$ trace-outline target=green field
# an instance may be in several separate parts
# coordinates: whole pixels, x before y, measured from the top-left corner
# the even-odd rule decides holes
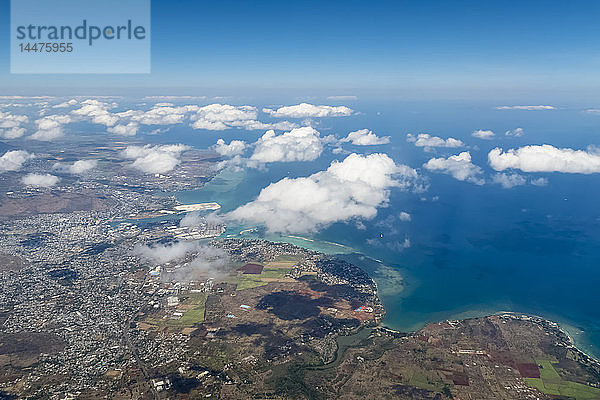
[[[425,373],[418,370],[414,370],[410,378],[408,383],[409,385],[428,390],[435,391],[440,391],[444,388],[444,383],[440,380],[437,379],[432,381]]]
[[[185,312],[181,318],[177,320],[169,320],[168,324],[172,326],[176,326],[181,327],[188,326],[190,327],[196,324],[203,322],[204,318],[205,308],[205,304],[207,297],[207,293],[203,293],[192,296],[185,300],[183,304],[189,305],[193,305],[194,307]]]
[[[569,397],[577,400],[600,399],[600,389],[592,387],[579,383],[562,380],[560,376],[550,361],[544,360],[537,360],[539,366],[540,364],[540,378],[524,378],[528,385],[537,389],[543,393],[552,395]]]
[[[261,279],[261,275],[241,274],[238,276],[237,290],[241,290],[253,288],[261,286],[267,285],[268,282],[263,282]]]
[[[284,278],[286,274],[291,270],[287,268],[271,268],[265,267],[260,275],[261,278],[266,278],[277,279]]]
[[[286,274],[290,269],[290,268],[265,267],[260,275],[256,274],[246,274],[238,273],[237,280],[237,290],[241,290],[253,288],[266,285],[269,283],[262,280],[265,279],[280,279],[284,278]]]

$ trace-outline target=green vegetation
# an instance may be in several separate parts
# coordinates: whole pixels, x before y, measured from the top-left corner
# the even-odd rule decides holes
[[[280,254],[282,255],[278,255],[275,259],[276,262],[297,262],[299,257],[297,255],[285,254]]]
[[[308,384],[305,379],[306,371],[306,364],[301,362],[292,362],[273,367],[271,375],[266,382],[278,395],[283,395],[287,398],[304,398],[317,400],[323,398],[322,394],[317,391],[312,385]]]
[[[260,275],[243,274],[239,274],[237,288],[237,290],[241,290],[253,288],[261,286],[267,285],[268,282],[263,282]]]
[[[168,324],[172,326],[180,326],[178,327],[187,326],[193,326],[200,323],[204,321],[205,305],[207,297],[207,293],[201,293],[196,295],[191,296],[182,304],[187,305],[193,305],[194,307],[185,312],[181,318],[177,320],[169,320]]]
[[[558,373],[550,361],[544,360],[539,360],[538,363],[540,367],[540,378],[524,378],[528,385],[535,388],[543,393],[558,396],[563,396],[576,399],[577,400],[600,399],[600,389],[588,386],[580,383],[563,380]]]
[[[418,370],[414,370],[409,380],[408,384],[415,387],[432,391],[436,391],[439,392],[443,390],[444,384],[441,380],[437,380],[433,381],[430,378],[427,374],[423,372]]]
[[[280,279],[285,277],[286,273],[288,273],[290,269],[284,268],[269,268],[265,267],[260,275],[261,278]]]
[[[261,286],[267,285],[269,283],[267,281],[263,281],[263,279],[276,280],[284,278],[286,274],[290,269],[288,268],[265,267],[260,275],[256,274],[246,274],[238,273],[237,280],[237,290],[249,289]]]
[[[231,349],[226,344],[215,342],[208,342],[204,344],[203,343],[202,352],[197,352],[191,359],[192,362],[197,365],[202,367],[214,370],[222,370],[231,359],[230,358]]]

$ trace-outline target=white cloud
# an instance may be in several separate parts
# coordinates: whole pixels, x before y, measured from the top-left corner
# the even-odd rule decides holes
[[[524,130],[520,127],[513,130],[507,130],[505,133],[506,136],[509,136],[520,137],[524,135]]]
[[[175,145],[165,145],[153,146],[149,145],[143,146],[128,146],[123,152],[124,157],[135,160],[131,166],[143,172],[150,173],[164,173],[172,170],[179,162],[179,157],[180,153],[190,148],[182,144]]]
[[[162,264],[168,262],[178,259],[193,251],[197,251],[199,248],[199,242],[194,242],[180,241],[170,244],[157,244],[152,246],[137,244],[133,249],[133,254],[145,259]]]
[[[223,139],[218,139],[218,140],[214,147],[215,151],[222,156],[229,157],[233,157],[242,154],[246,148],[246,142],[238,140],[233,140],[227,145]]]
[[[426,133],[422,133],[415,136],[411,134],[407,134],[407,141],[415,144],[415,146],[420,147],[431,148],[438,147],[455,148],[464,146],[463,142],[457,139],[451,137],[447,139],[444,139],[436,136],[432,136]]]
[[[54,114],[56,115],[49,115],[35,121],[38,130],[28,138],[41,141],[51,141],[61,137],[64,135],[63,126],[68,123],[72,122],[72,118],[68,115]]]
[[[78,103],[76,99],[71,99],[71,100],[52,106],[52,108],[65,108],[73,106],[77,104]]]
[[[497,173],[493,178],[493,182],[499,184],[504,188],[507,189],[526,184],[526,179],[522,176],[518,174],[513,174]]]
[[[55,185],[59,180],[59,178],[53,175],[47,174],[36,174],[32,173],[23,177],[22,180],[23,183],[28,186],[39,187],[50,187]]]
[[[371,131],[367,129],[362,129],[357,131],[349,132],[346,138],[342,139],[341,142],[350,142],[355,145],[359,145],[363,146],[370,145],[379,145],[386,144],[390,143],[390,136],[379,137]]]
[[[489,130],[477,130],[472,133],[472,136],[477,138],[484,139],[492,139],[495,135],[493,131]]]
[[[72,111],[73,115],[88,118],[91,122],[106,125],[109,132],[128,136],[132,136],[137,133],[139,125],[174,125],[191,121],[192,129],[221,130],[236,128],[242,128],[248,130],[264,130],[269,129],[288,130],[298,126],[288,121],[282,121],[275,123],[264,123],[257,120],[258,111],[255,107],[246,105],[242,106],[236,106],[224,104],[211,104],[206,106],[190,105],[176,106],[172,103],[160,102],[153,105],[151,109],[147,110],[132,109],[112,114],[109,110],[117,106],[116,103],[110,103],[99,101],[95,99],[89,99],[82,102],[82,106]]]
[[[119,120],[119,118],[108,111],[110,109],[117,105],[113,103],[111,104],[93,99],[89,99],[82,102],[82,107],[71,111],[72,114],[89,118],[94,123],[105,125],[107,127],[115,125]]]
[[[154,107],[147,111],[139,110],[130,110],[114,114],[121,121],[125,120],[126,121],[135,122],[144,125],[171,125],[183,123],[186,119],[187,115],[196,111],[200,108],[195,105],[190,105],[174,107],[170,106],[161,106],[159,102]]]
[[[25,134],[25,128],[19,127],[13,127],[13,128],[2,130],[0,130],[0,137],[2,137],[6,139],[13,139],[21,137]]]
[[[396,187],[407,189],[417,177],[416,171],[404,165],[397,165],[387,155],[378,153],[365,156],[352,153],[342,162],[334,161],[327,170],[318,172],[310,176],[292,179],[285,178],[262,189],[256,200],[240,207],[228,214],[229,218],[246,222],[264,224],[270,232],[309,232],[325,227],[333,223],[358,218],[370,219],[376,216],[378,208],[387,205],[391,188]]]
[[[256,119],[258,115],[258,111],[255,107],[246,105],[244,106],[235,106],[224,104],[212,104],[203,107],[199,107],[191,117],[192,123],[191,127],[195,129],[216,130],[214,131],[236,128],[242,128],[248,130],[262,130],[267,129],[288,130],[298,126],[287,121],[278,122],[273,124],[260,122]]]
[[[212,104],[198,109],[196,113],[191,119],[195,122],[191,125],[195,129],[218,130],[227,129],[235,125],[239,126],[250,121],[255,121],[258,115],[257,108],[250,106],[235,106],[224,104]]]
[[[402,221],[406,222],[411,221],[411,215],[409,213],[402,211],[399,215],[398,217],[400,221]]]
[[[320,138],[320,133],[312,127],[300,127],[278,135],[272,130],[267,131],[255,144],[255,149],[250,159],[261,163],[278,162],[307,161],[313,161],[321,155],[323,148]]]
[[[548,185],[548,179],[543,177],[539,177],[531,180],[530,183],[535,186],[544,186]]]
[[[96,167],[97,163],[97,160],[77,160],[73,164],[67,165],[58,163],[54,164],[53,169],[63,172],[74,174],[82,174]]]
[[[474,165],[471,161],[471,156],[469,152],[461,152],[460,154],[451,156],[447,158],[433,158],[423,165],[425,168],[431,171],[440,172],[450,175],[456,179],[462,181],[466,181],[480,185],[485,183],[484,179],[480,176],[482,172],[481,167]]]
[[[600,154],[592,151],[575,150],[568,148],[559,149],[550,145],[532,145],[515,149],[511,149],[504,153],[501,148],[496,148],[490,151],[488,155],[489,162],[493,169],[500,171],[508,169],[518,169],[524,172],[553,172],[576,173],[588,174],[600,172]]]
[[[16,171],[20,169],[23,163],[30,159],[34,157],[34,155],[22,150],[12,150],[14,151],[9,151],[0,157],[0,172],[12,171]]]
[[[501,110],[552,110],[557,109],[553,106],[545,105],[516,105],[514,106],[500,106],[496,107],[496,109]]]
[[[347,116],[351,115],[355,112],[348,107],[342,106],[315,105],[307,103],[302,103],[297,105],[280,107],[276,110],[265,108],[261,111],[265,113],[269,114],[273,117],[284,118],[304,118],[327,117]]]
[[[192,280],[205,280],[207,277],[218,278],[226,275],[227,267],[231,264],[229,254],[223,249],[211,246],[202,246],[197,242],[187,242],[181,241],[170,244],[158,244],[150,246],[136,245],[133,250],[132,253],[144,259],[161,264],[179,259],[190,253],[194,258],[188,263],[167,274],[167,279],[179,282],[188,282]]]
[[[121,124],[106,128],[108,132],[124,136],[135,136],[137,133],[139,129],[139,125],[135,122],[131,122],[127,124]]]
[[[28,122],[29,118],[24,115],[18,115],[12,114],[5,112],[0,111],[0,128],[13,128],[18,127],[22,124]]]

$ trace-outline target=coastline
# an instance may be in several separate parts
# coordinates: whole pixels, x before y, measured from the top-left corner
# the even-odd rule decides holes
[[[589,341],[582,341],[581,334],[577,339],[569,332],[569,326],[572,330],[577,329],[562,321],[557,322],[550,318],[537,315],[533,313],[501,310],[471,310],[451,315],[447,318],[420,321],[419,328],[409,329],[397,329],[385,322],[389,314],[385,299],[387,296],[400,294],[404,290],[403,286],[392,294],[381,295],[381,286],[376,275],[381,272],[381,268],[389,268],[382,261],[368,255],[359,252],[351,247],[328,241],[313,239],[295,235],[277,235],[277,237],[262,236],[254,229],[247,229],[240,232],[256,234],[256,238],[277,242],[289,243],[310,250],[338,257],[347,260],[347,256],[355,256],[351,262],[368,274],[375,285],[377,297],[383,306],[384,312],[382,320],[378,327],[394,333],[403,335],[416,333],[428,324],[451,320],[466,320],[476,318],[485,318],[491,316],[507,315],[524,316],[538,319],[551,324],[556,324],[558,328],[569,340],[573,348],[600,366],[600,356],[587,351],[582,347],[593,346]],[[322,245],[334,245],[351,251],[347,253],[322,251],[332,249]],[[362,258],[372,261],[371,268],[356,262],[356,258]],[[378,265],[374,269],[372,265]],[[384,274],[383,279],[388,278]],[[458,315],[454,319],[452,315]]]
[[[386,310],[384,325],[389,328],[401,332],[414,332],[431,322],[456,319],[460,320],[500,314],[509,309],[512,313],[529,315],[544,315],[544,320],[557,321],[579,351],[596,360],[600,359],[600,347],[597,341],[597,336],[589,336],[596,331],[586,326],[580,329],[576,328],[577,322],[569,322],[557,315],[545,314],[542,310],[513,307],[509,304],[476,304],[471,307],[459,309],[444,309],[432,314],[430,311],[408,310],[412,317],[402,317],[405,311],[397,309],[399,298],[409,297],[411,292],[416,288],[415,283],[408,279],[405,274],[411,271],[400,271],[394,267],[385,267],[384,260],[362,253],[356,248],[324,239],[318,239],[305,235],[278,235],[266,234],[255,226],[229,226],[221,238],[234,238],[263,239],[276,242],[288,243],[311,250],[350,259],[371,276],[376,284],[379,298]],[[223,207],[224,211],[234,206],[234,201],[225,195],[225,190],[239,183],[240,174],[221,172],[216,176],[228,184],[224,187],[223,182],[211,181],[205,187],[196,190],[173,193],[181,202],[194,203],[218,201]],[[359,260],[363,256],[366,262]],[[223,196],[229,200],[224,201]],[[394,273],[390,276],[387,272]]]

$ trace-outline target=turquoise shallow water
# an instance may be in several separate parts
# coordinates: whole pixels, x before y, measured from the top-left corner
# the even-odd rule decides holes
[[[377,223],[398,210],[394,209],[394,201],[406,208],[407,204],[406,194],[401,193],[399,198],[392,197],[392,206],[382,211],[382,215],[374,221],[367,221],[367,230],[352,229],[346,224],[337,224],[316,235],[292,235],[260,234],[261,230],[246,230],[253,227],[230,225],[224,236],[253,238],[262,237],[270,240],[283,241],[330,254],[339,254],[367,270],[376,280],[387,311],[385,324],[398,330],[416,330],[426,323],[440,320],[488,315],[501,311],[511,311],[540,315],[561,323],[583,350],[598,357],[598,311],[595,295],[598,282],[596,243],[591,238],[596,237],[596,224],[589,225],[587,233],[581,232],[582,225],[573,221],[554,220],[540,214],[521,210],[505,211],[501,219],[486,207],[482,209],[464,206],[464,214],[458,215],[454,203],[416,201],[410,207],[413,218],[410,227],[411,248],[400,250],[366,242],[391,228]],[[225,171],[200,190],[177,193],[182,202],[220,202],[225,213],[256,196],[256,176],[247,176],[255,173]]]
[[[561,109],[548,113],[520,112],[499,113],[492,105],[446,104],[358,104],[361,113],[347,119],[323,122],[318,127],[324,135],[332,133],[340,136],[352,129],[368,127],[381,135],[391,135],[391,145],[368,147],[347,146],[349,150],[363,153],[385,152],[395,160],[417,168],[430,188],[422,194],[392,190],[389,206],[379,209],[377,216],[359,228],[355,222],[335,224],[314,235],[291,235],[305,238],[269,236],[271,240],[281,240],[322,251],[344,254],[372,274],[377,282],[387,311],[385,323],[396,330],[415,330],[429,322],[450,318],[461,318],[510,311],[539,315],[561,323],[584,351],[598,358],[600,353],[600,211],[597,200],[600,196],[600,187],[597,174],[529,174],[527,178],[546,177],[549,185],[541,187],[526,185],[509,189],[490,183],[495,172],[487,165],[487,153],[497,145],[505,149],[531,144],[551,143],[556,146],[584,149],[589,145],[600,145],[597,133],[600,121],[575,109]],[[255,198],[262,188],[285,177],[306,176],[326,168],[336,156],[326,149],[321,157],[311,163],[277,163],[268,165],[266,170],[225,171],[201,189],[176,194],[182,202],[219,202],[224,213]],[[429,173],[420,168],[430,157],[447,156],[462,150],[470,150],[474,163],[483,168],[487,184],[480,186],[458,181],[446,175]],[[406,142],[406,132],[426,132],[445,137],[451,136],[464,140],[468,149],[443,149],[430,153]],[[217,138],[255,140],[262,132],[227,131],[209,135],[174,131],[165,141],[180,141],[201,148],[211,146]],[[492,142],[475,139],[469,135],[476,128],[493,129],[498,135]],[[504,130],[522,126],[526,135],[517,138],[503,136]],[[230,226],[226,234],[237,234],[251,226]],[[411,222],[402,221],[397,217],[402,210],[411,214]]]

